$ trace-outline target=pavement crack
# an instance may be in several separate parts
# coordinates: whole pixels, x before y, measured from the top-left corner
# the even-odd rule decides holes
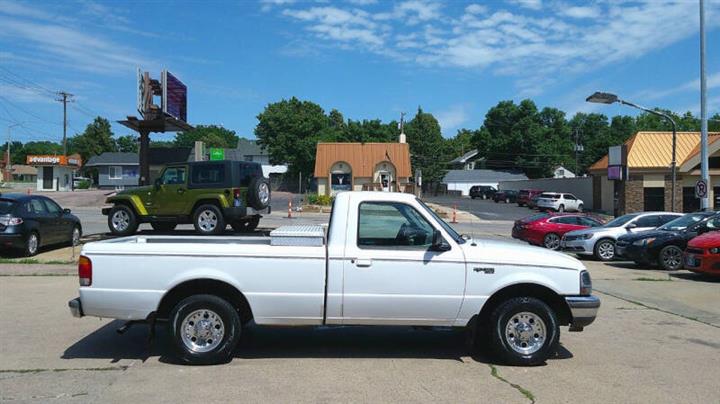
[[[515,383],[511,382],[500,375],[498,370],[493,364],[488,364],[491,370],[491,376],[507,384],[517,390],[527,398],[533,404],[535,403],[535,398],[532,392]]]
[[[594,288],[596,292],[610,296],[630,303],[638,305],[644,308],[680,317],[689,320],[693,321],[716,328],[720,328],[720,326],[712,323],[701,320],[697,318],[670,311],[653,306],[634,300],[630,299],[605,291]]]

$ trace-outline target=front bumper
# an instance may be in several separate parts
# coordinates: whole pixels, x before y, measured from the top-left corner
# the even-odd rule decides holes
[[[625,259],[637,262],[645,263],[649,262],[653,260],[653,258],[650,254],[648,248],[640,246],[637,246],[631,243],[629,244],[622,244],[618,245],[616,242],[615,251],[615,256],[618,258]]]
[[[591,296],[572,296],[564,297],[569,308],[572,317],[570,331],[582,331],[584,327],[594,322],[601,303],[599,297],[590,295]]]
[[[594,248],[595,240],[591,239],[582,239],[566,240],[564,237],[561,241],[560,249],[565,252],[586,255],[590,255],[594,254]]]
[[[82,308],[82,304],[80,298],[76,298],[69,301],[68,304],[71,313],[73,317],[79,318],[84,316],[84,314]]]

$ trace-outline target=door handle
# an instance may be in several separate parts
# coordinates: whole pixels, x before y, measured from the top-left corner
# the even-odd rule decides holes
[[[358,268],[367,268],[372,266],[372,260],[370,259],[352,259],[350,263],[354,263]]]

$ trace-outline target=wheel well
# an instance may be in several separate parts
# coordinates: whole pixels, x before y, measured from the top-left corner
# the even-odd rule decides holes
[[[250,306],[245,297],[238,289],[231,285],[221,281],[210,279],[197,279],[181,283],[165,294],[160,303],[157,310],[157,317],[167,319],[175,305],[187,297],[198,294],[208,294],[217,296],[229,302],[238,312],[243,323],[247,322],[253,318]]]
[[[133,204],[129,200],[125,200],[121,199],[122,200],[112,201],[113,205],[120,205],[128,207],[135,215],[137,220],[139,217],[139,215]]]
[[[202,205],[209,204],[216,206],[219,209],[221,209],[221,206],[218,200],[214,199],[203,199],[196,201],[191,211],[191,214],[194,215],[197,208]]]
[[[568,325],[571,321],[571,316],[569,308],[564,298],[552,290],[542,285],[525,283],[508,286],[494,293],[483,306],[477,317],[478,324],[484,324],[488,322],[491,314],[502,303],[512,298],[519,297],[534,297],[544,302],[550,306],[556,314],[560,325]]]

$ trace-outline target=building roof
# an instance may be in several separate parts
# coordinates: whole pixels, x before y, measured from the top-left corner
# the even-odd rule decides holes
[[[338,162],[345,162],[351,166],[353,177],[372,177],[377,164],[384,161],[388,161],[394,165],[396,178],[406,178],[412,176],[409,147],[408,143],[317,143],[314,177],[327,177],[332,165]]]
[[[179,162],[187,162],[193,149],[192,147],[160,147],[152,148],[149,149],[149,165],[161,165]]]
[[[12,165],[11,170],[13,175],[37,175],[37,168],[32,166],[27,165],[23,165],[15,164],[17,165]]]
[[[239,138],[236,149],[238,154],[244,156],[248,155],[259,156],[263,156],[268,155],[268,152],[263,148],[258,145],[256,140],[252,140],[244,138]]]
[[[638,132],[625,142],[628,149],[628,168],[643,169],[666,168],[670,166],[672,158],[672,132]],[[678,166],[699,154],[700,132],[676,132],[676,161]],[[606,170],[608,166],[608,156],[606,155],[588,169],[592,171]],[[711,144],[720,139],[720,132],[709,133],[709,143]]]
[[[450,164],[463,164],[467,162],[470,159],[474,157],[478,154],[478,150],[477,149],[473,149],[462,155],[450,161]]]
[[[84,166],[88,167],[110,165],[139,165],[138,153],[116,152],[105,152],[100,155],[92,156]]]
[[[476,169],[474,170],[449,170],[442,180],[444,184],[461,182],[468,183],[474,183],[495,182],[513,180],[526,180],[529,178],[522,173],[516,172],[486,169]]]

